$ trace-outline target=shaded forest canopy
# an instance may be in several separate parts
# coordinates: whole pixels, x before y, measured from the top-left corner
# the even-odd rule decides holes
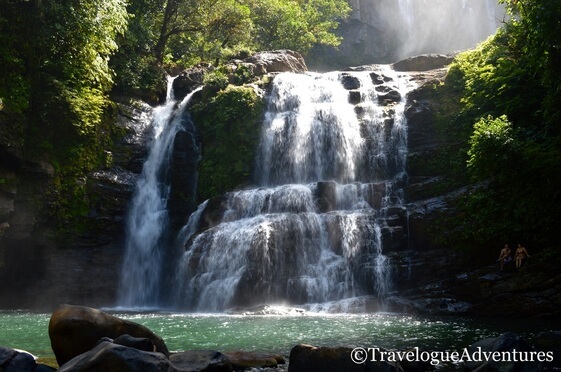
[[[3,3],[0,19],[0,64],[5,68],[0,80],[0,112],[13,118],[13,130],[24,153],[46,157],[55,168],[57,193],[53,213],[62,226],[73,226],[88,209],[88,200],[81,178],[90,171],[111,163],[104,151],[119,134],[110,124],[115,108],[108,95],[113,92],[143,97],[155,101],[161,93],[164,71],[178,71],[201,62],[209,62],[217,66],[233,57],[244,56],[256,51],[283,48],[296,50],[304,55],[316,45],[337,45],[340,41],[334,32],[339,22],[349,14],[350,8],[345,0],[158,0],[109,0],[33,1],[9,0]],[[518,239],[535,246],[558,246],[556,233],[561,222],[561,130],[561,3],[557,0],[504,0],[512,17],[498,33],[473,50],[459,54],[451,66],[445,85],[433,87],[436,91],[449,93],[457,99],[441,123],[443,131],[460,138],[461,148],[443,165],[452,180],[460,184],[479,185],[462,201],[460,219],[443,222],[443,228],[458,231],[452,240],[496,244],[497,240]],[[254,105],[248,91],[227,87],[229,94],[217,93],[211,105],[227,104],[227,97],[235,93]],[[220,116],[220,111],[200,107],[201,125],[229,120]],[[204,171],[220,173],[209,161],[204,164]],[[245,129],[240,125],[235,133],[241,138]],[[248,172],[240,168],[240,176]]]

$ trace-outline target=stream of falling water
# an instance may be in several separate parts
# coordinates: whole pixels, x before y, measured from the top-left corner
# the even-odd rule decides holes
[[[343,303],[369,294],[382,299],[392,287],[390,263],[384,252],[382,235],[392,230],[385,221],[390,211],[401,210],[407,150],[407,124],[404,117],[405,95],[413,86],[406,75],[396,73],[388,66],[378,66],[372,71],[295,74],[285,73],[276,76],[268,101],[257,162],[259,188],[230,192],[223,197],[221,220],[196,234],[209,206],[203,206],[192,216],[185,229],[186,251],[179,266],[177,302],[179,307],[194,311],[223,311],[232,307],[279,303],[319,308]]]
[[[186,120],[191,120],[184,116],[184,111],[192,96],[196,91],[186,96],[180,104],[174,100],[171,87],[173,79],[169,77],[166,103],[155,110],[152,120],[153,136],[148,155],[137,183],[127,220],[125,255],[122,268],[118,294],[118,302],[121,307],[158,307],[160,303],[162,256],[161,242],[165,231],[168,225],[167,200],[169,196],[170,188],[166,181],[166,173],[169,169],[170,160],[175,136],[183,128]]]

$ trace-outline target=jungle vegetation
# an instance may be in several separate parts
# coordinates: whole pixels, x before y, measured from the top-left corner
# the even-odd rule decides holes
[[[460,220],[453,223],[460,224],[463,237],[481,244],[500,241],[521,241],[538,248],[559,246],[557,232],[561,222],[561,91],[561,3],[555,0],[534,1],[530,0],[503,0],[510,14],[510,20],[494,35],[474,49],[458,55],[449,70],[444,89],[455,91],[459,98],[457,111],[447,125],[451,133],[460,134],[463,144],[459,153],[462,160],[450,166],[451,172],[464,172],[475,187],[464,201]]]
[[[57,204],[60,218],[70,218],[86,211],[82,178],[90,171],[109,161],[103,154],[115,134],[108,123],[115,108],[109,98],[111,92],[155,97],[162,83],[163,70],[178,70],[204,62],[219,65],[230,58],[261,50],[285,48],[296,50],[304,55],[316,45],[337,45],[340,41],[334,32],[339,22],[349,14],[349,4],[343,0],[129,0],[4,0],[0,20],[0,113],[9,117],[24,153],[45,156],[55,166],[60,197]],[[468,175],[470,184],[478,186],[464,199],[461,230],[467,240],[486,242],[514,238],[538,245],[558,245],[557,230],[561,223],[561,22],[561,3],[557,0],[502,0],[509,10],[510,18],[496,34],[473,50],[459,54],[451,66],[444,88],[458,97],[457,112],[447,114],[450,133],[460,133],[461,147],[449,172]],[[254,107],[247,90],[230,88],[211,101],[213,105],[228,104],[229,97],[240,96]],[[240,164],[236,171],[242,176],[249,171]],[[235,112],[223,110],[225,114],[240,120]],[[204,166],[212,168],[212,161]]]

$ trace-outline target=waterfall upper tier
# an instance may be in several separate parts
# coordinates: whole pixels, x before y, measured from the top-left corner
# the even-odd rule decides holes
[[[185,252],[178,269],[178,305],[192,310],[207,311],[222,311],[230,307],[282,302],[296,304],[332,302],[364,295],[377,295],[382,299],[391,288],[391,271],[385,251],[392,242],[393,233],[400,228],[402,240],[405,221],[396,222],[397,210],[402,211],[403,189],[406,183],[405,162],[407,151],[406,121],[404,116],[405,96],[414,85],[406,74],[394,72],[389,66],[377,66],[371,71],[297,74],[283,73],[275,77],[268,101],[257,162],[257,188],[231,192],[205,203],[191,218],[185,229]]]

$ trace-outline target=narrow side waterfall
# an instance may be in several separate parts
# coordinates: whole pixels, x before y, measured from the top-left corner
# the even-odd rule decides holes
[[[159,307],[160,300],[162,260],[163,256],[162,240],[168,225],[168,215],[166,203],[170,193],[168,175],[174,138],[179,131],[185,128],[186,122],[191,120],[183,113],[194,92],[189,95],[180,103],[176,102],[171,91],[172,78],[168,82],[168,92],[165,104],[155,109],[152,124],[153,135],[148,155],[137,183],[127,220],[126,241],[126,247],[118,293],[118,305],[126,308],[151,307]]]
[[[279,303],[306,306],[313,309],[340,308],[347,301],[366,296],[384,297],[391,289],[391,272],[386,250],[394,239],[406,239],[402,228],[394,221],[396,216],[405,215],[402,204],[407,150],[407,124],[404,117],[405,95],[413,86],[406,75],[400,75],[387,66],[376,66],[373,71],[295,74],[287,73],[276,75],[268,101],[257,163],[259,188],[230,192],[222,197],[205,202],[191,217],[184,230],[185,252],[178,269],[177,305],[192,311],[223,311],[232,307]],[[394,233],[401,229],[401,238]]]

